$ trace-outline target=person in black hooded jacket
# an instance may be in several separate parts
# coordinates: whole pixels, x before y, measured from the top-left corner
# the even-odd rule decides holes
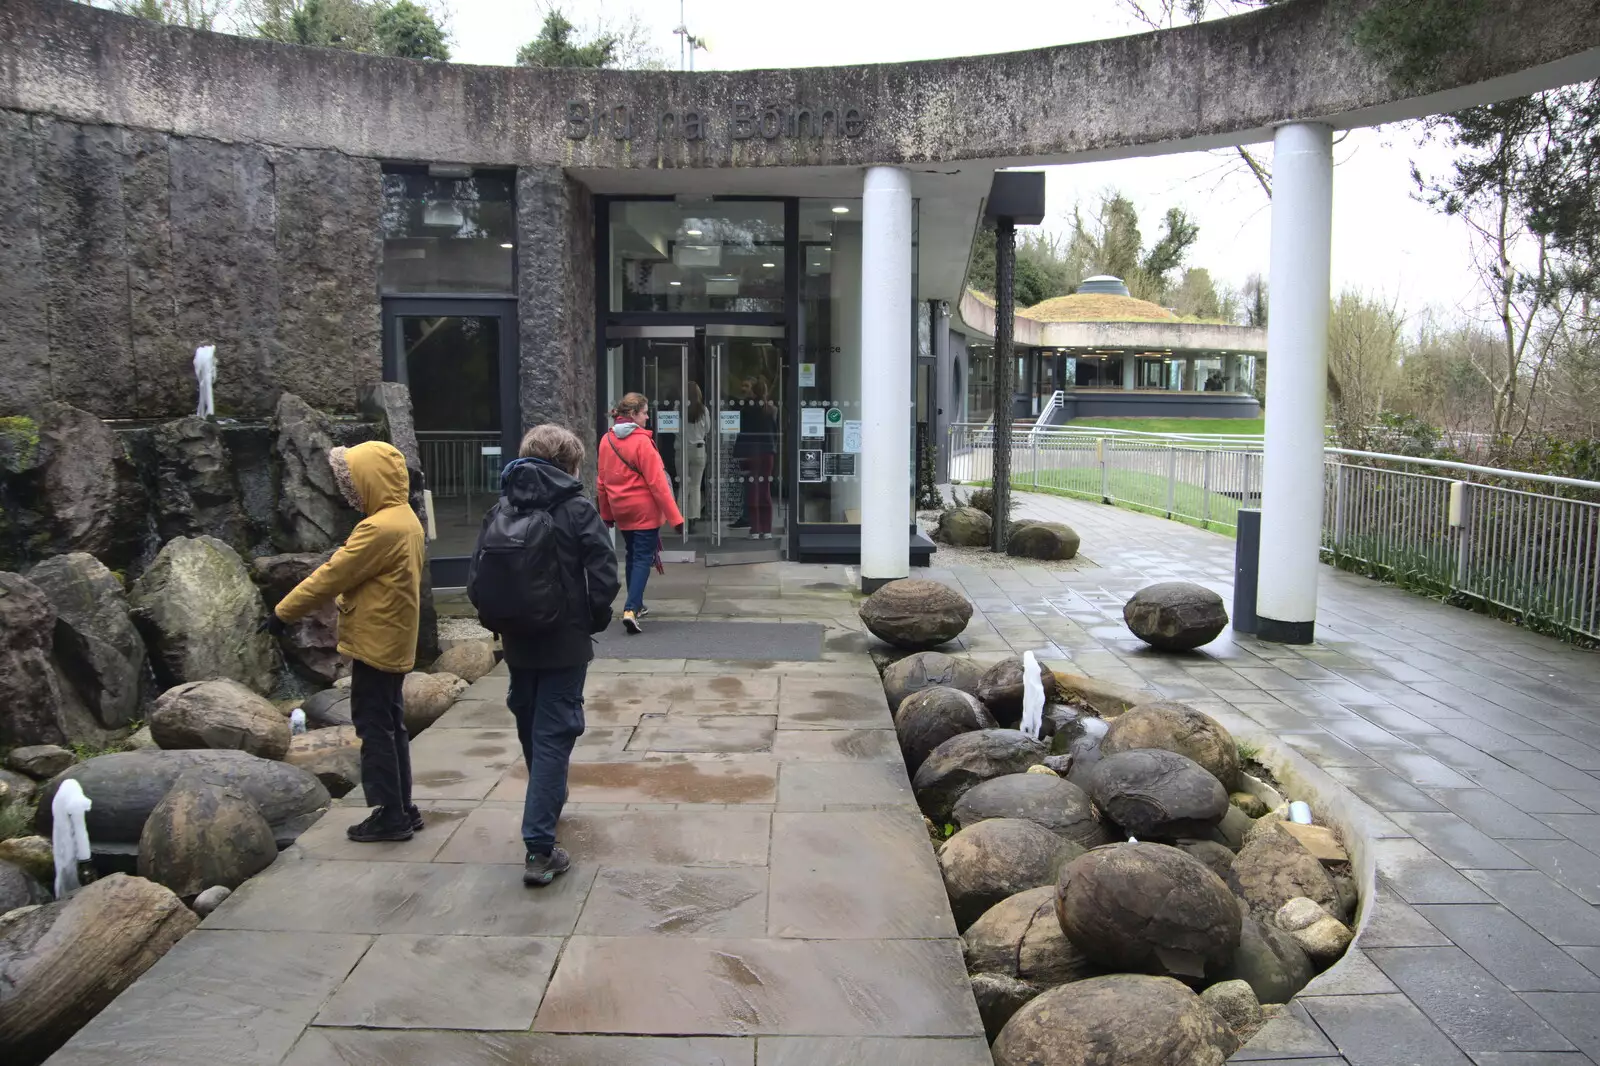
[[[584,732],[583,695],[588,665],[593,659],[593,635],[608,628],[619,585],[616,558],[609,533],[576,477],[583,458],[583,447],[577,436],[558,426],[546,425],[530,429],[521,442],[520,457],[506,466],[501,477],[502,494],[514,508],[547,510],[553,519],[566,599],[558,630],[533,637],[502,634],[504,655],[511,677],[507,702],[514,716],[528,771],[522,832],[526,851],[524,884],[545,885],[571,866],[569,854],[555,843],[556,826],[567,795],[568,766],[575,741]]]

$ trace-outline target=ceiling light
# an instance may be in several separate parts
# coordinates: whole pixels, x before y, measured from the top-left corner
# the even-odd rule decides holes
[[[831,253],[832,249],[831,246],[827,246],[822,249],[826,252],[827,252]]]
[[[503,249],[512,249],[515,247],[513,243],[501,243],[500,247]]]
[[[688,229],[685,231],[688,236],[698,237],[703,235],[703,231],[699,229]]]
[[[669,282],[669,285],[674,286],[681,286],[683,282],[675,280]]]
[[[848,214],[850,209],[849,206],[839,205],[832,208],[832,213],[837,214]]]
[[[770,269],[775,267],[775,263],[769,262],[765,262],[761,265],[765,268]]]

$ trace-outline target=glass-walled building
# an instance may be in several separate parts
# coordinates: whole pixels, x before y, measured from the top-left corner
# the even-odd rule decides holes
[[[858,198],[617,198],[597,199],[597,233],[604,235],[597,326],[599,372],[596,377],[597,440],[610,422],[605,414],[627,392],[642,392],[651,399],[653,430],[687,526],[681,531],[663,531],[664,547],[676,557],[728,562],[783,557],[817,562],[855,558],[862,511],[862,201]],[[929,376],[917,357],[927,345],[926,305],[913,301],[906,314],[921,316],[924,325],[912,328],[912,375]]]

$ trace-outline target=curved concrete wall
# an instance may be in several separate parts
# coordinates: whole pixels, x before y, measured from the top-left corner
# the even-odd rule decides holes
[[[619,169],[817,166],[981,160],[1056,161],[1260,139],[1272,124],[1305,117],[1358,126],[1593,76],[1600,67],[1600,1],[1496,0],[1479,35],[1485,46],[1462,57],[1419,99],[1398,91],[1353,45],[1350,30],[1373,0],[1305,0],[1226,20],[1145,35],[995,55],[891,65],[711,73],[541,71],[411,62],[166,28],[63,0],[8,0],[0,10],[0,108],[179,134],[386,158]],[[832,127],[820,138],[799,128],[797,109],[835,111]]]

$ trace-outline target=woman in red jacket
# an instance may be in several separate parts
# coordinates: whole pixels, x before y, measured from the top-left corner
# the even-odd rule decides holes
[[[649,417],[648,399],[640,393],[627,393],[611,412],[616,422],[603,437],[598,450],[598,501],[602,520],[622,531],[626,547],[626,581],[627,595],[622,622],[630,635],[641,632],[640,619],[648,612],[642,601],[648,578],[659,549],[661,526],[670,526],[681,531],[684,521],[674,498],[672,488],[650,430],[643,428]]]

